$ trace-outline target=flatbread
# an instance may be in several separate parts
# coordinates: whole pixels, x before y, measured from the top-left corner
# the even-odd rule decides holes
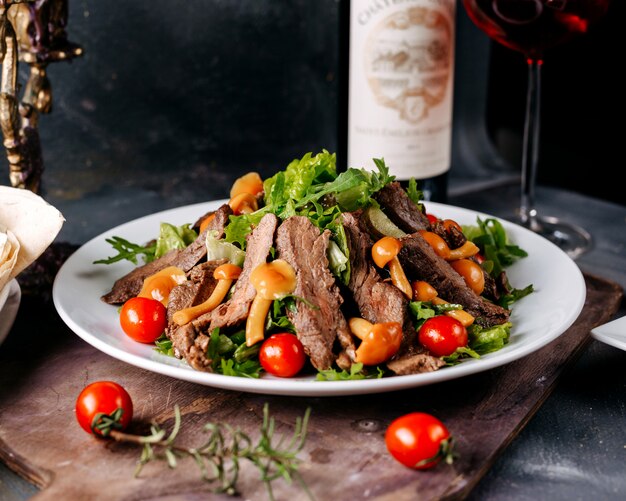
[[[4,186],[0,186],[0,289],[38,258],[54,240],[58,234],[65,220],[60,211],[47,202],[40,196],[28,190]]]
[[[19,242],[13,233],[9,230],[0,226],[0,292],[8,282],[12,279],[11,275],[16,263],[20,248]]]

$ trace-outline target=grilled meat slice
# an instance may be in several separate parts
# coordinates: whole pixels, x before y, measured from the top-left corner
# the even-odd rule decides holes
[[[181,250],[175,249],[163,256],[151,262],[138,267],[116,281],[110,292],[100,298],[108,304],[121,304],[140,293],[145,278],[169,266],[176,266],[187,272],[205,257],[207,252],[205,243],[207,230],[217,230],[221,236],[228,221],[228,217],[233,213],[228,205],[224,203],[215,213],[215,217],[204,231],[186,248]]]
[[[406,192],[400,183],[396,181],[387,185],[375,194],[374,197],[381,206],[385,213],[394,224],[407,233],[413,233],[420,230],[426,230],[430,229],[430,224],[428,218],[408,196]]]
[[[433,356],[420,346],[416,345],[412,349],[408,349],[399,353],[399,355],[395,357],[387,363],[387,367],[397,375],[404,375],[428,372],[431,372],[439,369],[445,365],[445,362],[440,358]]]
[[[349,246],[351,273],[348,288],[352,295],[362,317],[372,323],[397,322],[402,325],[403,337],[399,352],[387,363],[387,367],[394,372],[403,374],[434,371],[444,364],[441,360],[426,353],[417,345],[416,334],[408,309],[408,301],[400,290],[390,283],[383,280],[370,259],[372,243],[370,237],[364,229],[360,222],[361,212],[343,213],[343,224]]]
[[[340,308],[343,301],[334,277],[330,271],[327,253],[331,231],[326,230],[322,232],[305,217],[299,216],[289,217],[278,227],[276,241],[277,257],[288,262],[296,272],[296,288],[293,295],[305,301],[297,301],[297,312],[287,311],[288,317],[295,327],[297,335],[314,367],[320,370],[330,369],[337,358],[334,351],[337,340],[350,359],[354,360],[354,346],[347,322]]]
[[[472,291],[466,284],[462,277],[442,258],[437,255],[432,248],[419,234],[415,233],[401,239],[402,248],[398,256],[406,273],[409,278],[426,281],[437,290],[439,297],[451,303],[461,304],[465,310],[475,317],[477,323],[484,327],[490,327],[508,322],[510,311],[490,302]]]
[[[261,220],[258,225],[247,237],[246,254],[242,272],[235,285],[233,293],[230,299],[216,308],[213,312],[200,317],[194,321],[194,325],[202,331],[205,327],[207,322],[210,318],[210,331],[216,328],[228,328],[240,324],[246,320],[252,302],[257,293],[250,281],[250,274],[258,265],[266,262],[274,242],[274,236],[278,223],[278,219],[274,214],[268,213]]]
[[[188,281],[174,287],[170,293],[167,309],[168,326],[165,333],[172,342],[174,353],[177,358],[186,358],[189,352],[189,349],[195,338],[194,330],[185,329],[172,321],[172,317],[177,311],[200,304],[210,297],[218,281],[213,276],[215,269],[227,261],[223,259],[197,264],[188,274]]]

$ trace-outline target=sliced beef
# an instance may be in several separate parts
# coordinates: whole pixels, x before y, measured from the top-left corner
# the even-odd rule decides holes
[[[399,289],[388,282],[384,281],[372,263],[370,256],[372,244],[371,238],[361,225],[360,219],[362,215],[361,211],[342,214],[344,228],[348,243],[350,258],[350,279],[348,287],[352,295],[362,317],[372,323],[393,322],[404,323],[408,305],[408,301]]]
[[[428,218],[408,196],[402,185],[398,182],[393,182],[386,186],[373,196],[381,206],[385,213],[394,224],[407,233],[413,233],[420,230],[427,230],[431,227]]]
[[[188,274],[188,281],[173,288],[170,294],[167,309],[168,326],[165,333],[172,341],[175,357],[180,358],[187,358],[190,349],[196,336],[193,330],[185,329],[172,321],[172,317],[177,311],[200,304],[209,298],[215,288],[217,281],[213,276],[215,269],[227,260],[218,260],[197,264]]]
[[[446,364],[441,358],[435,357],[430,354],[420,346],[416,345],[412,349],[408,349],[400,352],[397,356],[387,363],[387,367],[397,375],[404,375],[436,371]]]
[[[222,235],[225,227],[228,223],[228,217],[233,213],[228,205],[224,204],[215,212],[215,216],[205,231],[198,236],[195,241],[184,249],[174,249],[163,256],[151,262],[136,268],[115,282],[110,292],[102,296],[102,300],[109,304],[121,304],[139,293],[145,278],[169,266],[177,266],[186,272],[206,257],[206,232],[210,230],[217,230]]]
[[[402,292],[390,283],[383,280],[370,259],[372,242],[364,227],[360,211],[342,214],[343,224],[349,247],[351,272],[348,288],[352,294],[362,317],[372,323],[397,322],[402,325],[403,339],[399,352],[386,364],[389,369],[398,374],[404,374],[426,372],[438,369],[444,364],[440,359],[424,352],[417,342],[415,330],[408,309],[408,301]]]
[[[354,360],[354,346],[347,322],[340,308],[343,301],[334,276],[330,271],[327,253],[331,231],[326,230],[322,232],[312,224],[308,217],[294,216],[286,219],[278,228],[276,239],[277,257],[289,263],[296,272],[296,287],[294,295],[305,300],[297,302],[297,312],[287,311],[288,317],[295,327],[297,335],[314,367],[320,370],[330,369],[337,358],[334,352],[335,344],[338,340],[348,357]]]
[[[474,293],[466,284],[462,277],[451,267],[449,263],[437,255],[432,247],[417,233],[400,239],[402,246],[399,257],[405,272],[409,278],[426,281],[437,290],[439,297],[451,303],[461,304],[465,310],[475,317],[477,323],[484,327],[502,324],[509,319],[509,310],[490,302]]]
[[[216,308],[212,313],[198,318],[193,322],[200,330],[204,330],[208,321],[210,320],[210,331],[216,328],[228,328],[240,324],[246,320],[252,302],[257,293],[249,279],[252,270],[261,264],[266,262],[274,242],[274,236],[278,222],[278,218],[274,214],[268,213],[261,220],[256,228],[247,236],[246,249],[246,255],[241,275],[235,285],[233,293],[230,299]]]

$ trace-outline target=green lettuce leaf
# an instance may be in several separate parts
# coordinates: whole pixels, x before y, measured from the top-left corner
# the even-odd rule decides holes
[[[242,267],[245,259],[245,252],[233,244],[223,239],[218,239],[217,236],[218,232],[214,230],[212,231],[208,231],[206,237],[207,261],[226,259],[231,263],[240,267]]]
[[[316,381],[330,381],[351,380],[374,379],[382,378],[386,372],[380,367],[375,367],[375,372],[372,372],[372,368],[364,369],[363,363],[353,363],[351,366],[350,371],[333,369],[323,370],[319,371],[316,377]]]
[[[161,223],[159,236],[156,243],[155,258],[161,257],[174,249],[183,249],[193,242],[197,238],[198,234],[191,228],[189,224],[185,224],[178,227],[168,223]]]
[[[262,369],[258,360],[258,353],[260,349],[260,343],[248,348],[245,343],[245,332],[242,331],[234,334],[230,337],[220,333],[218,327],[212,331],[207,351],[207,356],[211,361],[211,367],[215,373],[231,376],[254,378],[259,378]]]

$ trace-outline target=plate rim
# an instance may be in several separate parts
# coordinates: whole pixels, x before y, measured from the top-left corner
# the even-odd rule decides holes
[[[217,199],[163,210],[128,221],[107,230],[87,241],[68,258],[58,271],[53,284],[53,303],[59,315],[69,328],[82,339],[107,355],[140,368],[171,377],[216,388],[262,394],[300,396],[335,396],[379,393],[400,390],[433,384],[459,378],[493,369],[522,358],[545,346],[564,333],[575,322],[583,308],[586,297],[586,286],[583,274],[573,260],[553,243],[525,228],[503,218],[453,205],[427,201],[426,205],[432,209],[447,209],[458,210],[482,218],[495,218],[505,226],[512,226],[530,238],[542,240],[542,245],[552,246],[571,267],[579,286],[576,303],[570,306],[569,313],[555,332],[549,332],[510,352],[496,352],[498,356],[491,358],[485,357],[478,360],[469,360],[456,366],[423,374],[392,376],[388,378],[326,382],[294,378],[284,379],[265,376],[260,379],[251,379],[197,371],[187,366],[186,362],[175,359],[183,366],[176,366],[129,352],[111,345],[87,331],[71,317],[60,302],[60,290],[63,278],[73,261],[80,255],[80,251],[102,241],[108,236],[123,231],[126,227],[150,220],[162,219],[181,210],[198,210],[198,214],[211,210],[228,201],[227,199]]]
[[[616,326],[622,326],[626,329],[626,315],[616,318],[609,322],[593,328],[590,332],[593,338],[612,347],[626,351],[626,332],[621,336],[603,332]]]

